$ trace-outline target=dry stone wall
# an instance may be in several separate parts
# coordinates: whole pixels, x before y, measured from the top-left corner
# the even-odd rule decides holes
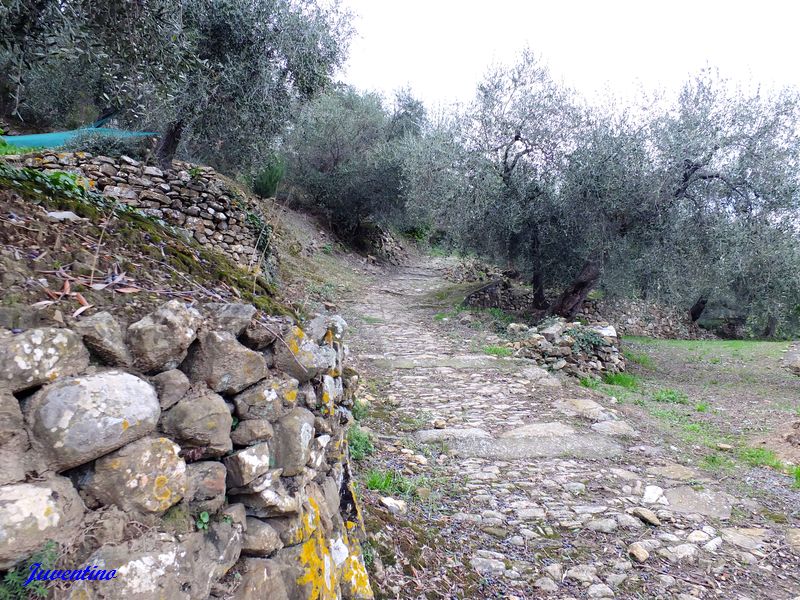
[[[345,320],[334,314],[319,315],[301,327],[289,319],[261,316],[252,306],[240,304],[191,306],[174,299],[133,324],[120,323],[110,312],[94,314],[64,328],[41,328],[0,332],[0,571],[17,566],[49,540],[60,543],[70,564],[59,564],[58,569],[78,569],[86,565],[117,574],[113,582],[59,581],[54,597],[74,599],[201,600],[213,598],[241,600],[282,599],[369,599],[372,595],[359,543],[364,531],[351,482],[346,434],[358,376],[346,367]]]
[[[86,186],[120,202],[186,231],[202,244],[226,253],[238,263],[244,265],[258,263],[259,238],[269,234],[263,228],[259,210],[253,201],[231,186],[210,167],[201,167],[177,161],[173,162],[173,170],[165,171],[125,156],[114,158],[93,155],[84,152],[66,153],[44,152],[22,156],[8,156],[3,159],[14,166],[23,166],[46,172],[69,172],[79,176]]]
[[[508,327],[508,332],[513,340],[506,345],[513,350],[515,356],[535,360],[537,364],[552,371],[557,371],[578,377],[588,376],[598,378],[607,373],[616,373],[624,371],[626,367],[624,356],[620,353],[618,336],[615,328],[608,323],[586,326],[578,322],[568,323],[564,318],[552,318],[533,328],[521,323],[511,323]]]

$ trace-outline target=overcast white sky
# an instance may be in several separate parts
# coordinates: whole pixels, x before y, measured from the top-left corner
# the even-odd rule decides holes
[[[792,84],[800,87],[800,2],[793,0],[730,1],[704,0],[549,0],[343,0],[357,15],[357,33],[343,80],[364,89],[377,90],[390,97],[394,90],[408,84],[429,106],[469,100],[478,81],[491,63],[511,61],[526,44],[543,56],[555,75],[590,100],[606,87],[625,99],[634,96],[638,87],[674,89],[691,74],[708,65],[718,67],[723,75],[742,81],[754,81],[769,86]]]

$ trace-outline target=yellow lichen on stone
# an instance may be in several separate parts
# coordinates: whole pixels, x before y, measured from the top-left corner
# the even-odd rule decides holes
[[[130,427],[130,425],[127,419],[124,419],[122,422],[122,430],[125,431]]]
[[[285,393],[285,399],[290,402],[295,402],[297,398],[297,393],[298,393],[296,389],[293,389]]]
[[[310,537],[301,547],[300,558],[304,574],[295,581],[298,585],[308,590],[307,600],[338,600],[336,575],[332,556],[323,532],[318,505],[314,499],[308,498],[311,509],[304,518],[304,528],[313,528]]]
[[[359,600],[368,600],[374,598],[373,593],[370,585],[368,573],[363,558],[360,545],[357,541],[351,539],[345,534],[344,540],[349,552],[348,556],[344,563],[341,576],[343,588],[347,588],[348,597]]]

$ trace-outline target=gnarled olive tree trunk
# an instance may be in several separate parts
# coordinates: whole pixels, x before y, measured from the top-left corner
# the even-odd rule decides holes
[[[602,273],[603,261],[599,252],[593,252],[587,259],[577,277],[568,286],[550,309],[551,314],[557,315],[569,319],[574,318],[581,308],[588,295],[598,282]]]

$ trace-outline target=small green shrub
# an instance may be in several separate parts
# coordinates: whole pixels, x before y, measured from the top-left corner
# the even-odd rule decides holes
[[[759,448],[747,447],[740,449],[739,454],[740,458],[749,465],[755,467],[764,466],[779,470],[783,470],[783,464],[778,458],[774,451],[764,448]]]
[[[595,390],[599,388],[600,383],[599,380],[595,379],[591,377],[584,377],[579,380],[580,385],[587,388]]]
[[[499,346],[486,346],[482,349],[486,354],[498,357],[507,357],[513,355],[513,350],[510,348]]]
[[[354,460],[359,461],[363,460],[366,456],[374,452],[374,447],[368,433],[364,431],[357,425],[353,425],[348,432],[348,443],[350,450],[350,455]]]
[[[285,161],[279,156],[273,155],[261,171],[256,174],[253,179],[253,192],[258,196],[262,198],[267,198],[274,197],[279,184],[285,175],[286,167]]]
[[[413,482],[394,471],[385,471],[374,469],[368,472],[366,476],[366,485],[368,489],[383,492],[389,494],[409,495],[413,493],[415,487]]]
[[[592,329],[582,328],[572,328],[566,330],[563,334],[568,335],[574,339],[572,350],[575,353],[583,352],[589,354],[593,353],[595,349],[602,346],[606,343],[602,335]]]
[[[202,511],[198,516],[195,522],[195,524],[198,530],[207,530],[209,525],[210,517],[208,512]]]
[[[353,406],[351,411],[354,418],[358,421],[362,421],[366,417],[368,412],[368,408],[366,404],[362,401],[355,398]]]
[[[46,598],[48,594],[47,586],[49,582],[43,581],[32,581],[26,586],[24,585],[30,574],[30,566],[39,563],[42,570],[49,570],[55,567],[57,556],[58,545],[53,541],[48,541],[42,549],[33,555],[21,566],[16,567],[8,571],[0,584],[0,600],[28,600],[36,598]]]
[[[680,391],[668,388],[660,389],[654,394],[653,399],[657,402],[667,403],[688,404],[689,402],[688,396],[684,393]]]
[[[639,385],[638,379],[632,374],[622,372],[620,373],[606,373],[603,378],[604,383],[629,389],[636,389]]]

